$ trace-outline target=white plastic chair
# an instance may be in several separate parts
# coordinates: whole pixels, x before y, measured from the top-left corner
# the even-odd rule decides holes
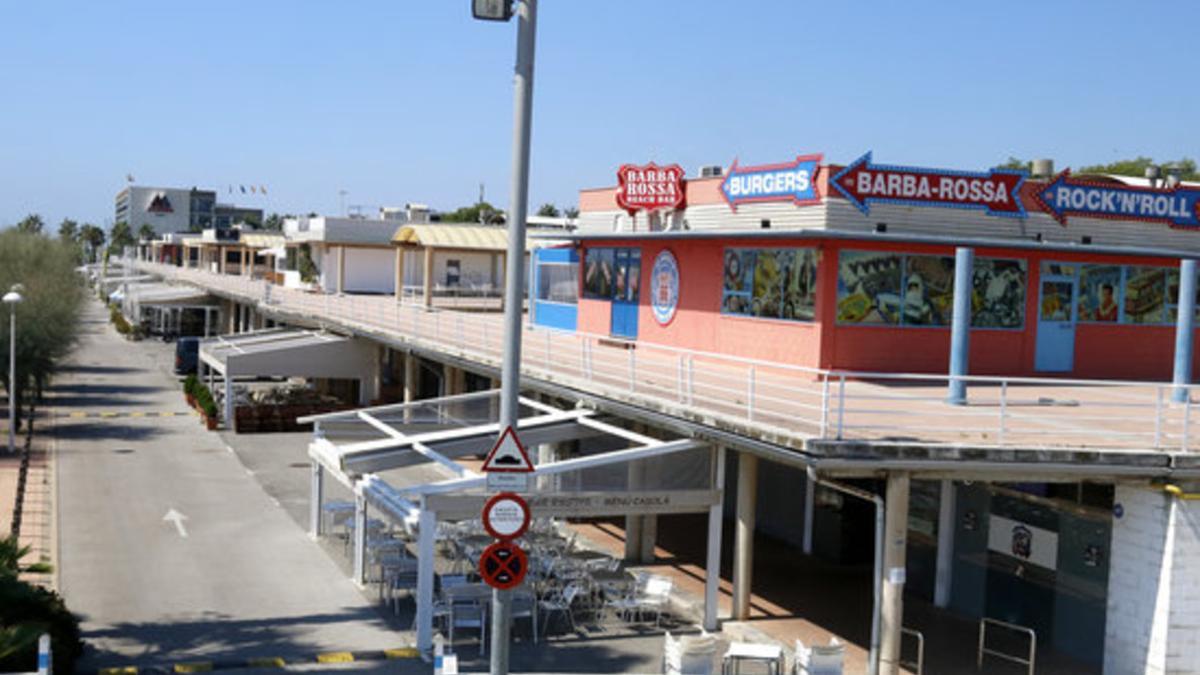
[[[539,607],[544,613],[542,624],[543,634],[547,630],[552,616],[556,612],[565,616],[573,633],[576,629],[573,614],[572,605],[581,590],[580,585],[572,583],[554,592],[549,597],[539,601]]]

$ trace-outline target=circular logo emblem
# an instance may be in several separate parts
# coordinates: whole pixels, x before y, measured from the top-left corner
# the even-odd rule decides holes
[[[656,321],[663,325],[668,324],[673,318],[678,306],[680,287],[680,278],[678,265],[675,257],[669,250],[664,249],[656,256],[652,269],[650,282],[651,298],[651,307]]]

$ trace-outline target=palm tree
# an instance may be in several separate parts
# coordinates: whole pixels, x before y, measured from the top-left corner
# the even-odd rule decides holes
[[[40,562],[29,564],[23,564],[22,560],[29,555],[32,549],[28,546],[21,546],[15,535],[11,535],[0,539],[0,578],[7,579],[15,579],[22,574],[47,574],[53,571],[52,566],[47,563]]]
[[[155,230],[149,223],[143,223],[138,230],[139,239],[143,241],[150,241],[154,239],[156,234]]]

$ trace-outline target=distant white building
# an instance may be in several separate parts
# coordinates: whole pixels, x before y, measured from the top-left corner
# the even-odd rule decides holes
[[[138,186],[131,185],[118,192],[115,198],[114,222],[127,222],[136,235],[144,224],[150,225],[158,235],[175,233],[198,232],[211,227],[227,227],[240,222],[252,220],[262,223],[262,210],[217,203],[216,191],[193,188],[169,188]]]

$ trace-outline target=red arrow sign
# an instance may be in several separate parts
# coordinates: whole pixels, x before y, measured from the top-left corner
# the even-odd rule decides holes
[[[503,590],[514,588],[522,582],[527,571],[528,563],[526,555],[521,548],[510,542],[502,541],[493,544],[487,547],[480,556],[479,565],[479,571],[480,575],[486,583],[496,589]]]
[[[984,209],[990,215],[1023,216],[1025,212],[1019,196],[1019,190],[1024,178],[1024,173],[1000,169],[983,172],[970,172],[896,166],[876,165],[871,163],[871,152],[862,157],[836,174],[831,181],[834,188],[865,213],[869,213],[869,202],[885,202],[924,206],[941,206]]]

